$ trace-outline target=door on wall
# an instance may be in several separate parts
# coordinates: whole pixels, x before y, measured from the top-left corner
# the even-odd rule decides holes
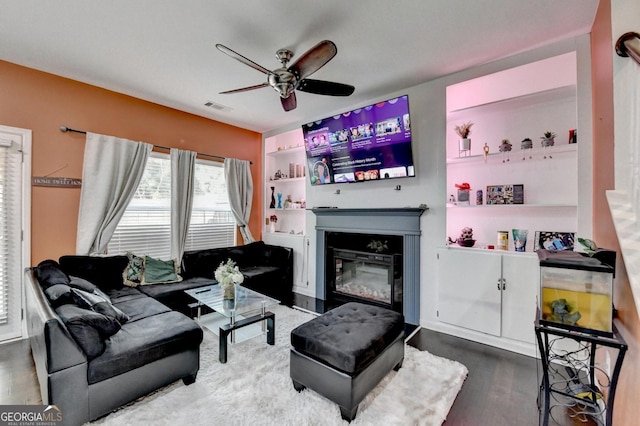
[[[28,266],[30,261],[29,232],[30,204],[30,162],[31,130],[14,128],[0,125],[0,342],[21,337],[22,331],[23,288],[24,268]]]

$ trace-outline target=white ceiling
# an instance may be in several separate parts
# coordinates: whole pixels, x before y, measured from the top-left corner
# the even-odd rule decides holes
[[[301,124],[365,104],[391,93],[441,76],[590,31],[599,0],[330,0],[314,1],[292,0],[119,0],[101,1],[77,0],[55,1],[25,0],[0,0],[0,59],[73,79],[223,122],[263,133],[295,124]],[[353,84],[357,90],[349,97],[333,97],[297,92],[298,108],[289,112],[283,112],[277,93],[269,87],[253,91],[222,95],[217,92],[258,84],[267,80],[265,75],[223,54],[213,46],[220,42],[268,69],[279,68],[274,54],[279,47],[294,50],[294,60],[324,38],[333,41],[338,47],[338,55],[310,78]],[[209,100],[233,109],[227,113],[203,106]]]

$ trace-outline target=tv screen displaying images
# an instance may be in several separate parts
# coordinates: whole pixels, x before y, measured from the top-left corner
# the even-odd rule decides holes
[[[302,126],[308,165],[308,173],[312,185],[360,182],[375,180],[411,177],[415,176],[413,160],[408,96],[404,95],[345,113],[309,123]]]

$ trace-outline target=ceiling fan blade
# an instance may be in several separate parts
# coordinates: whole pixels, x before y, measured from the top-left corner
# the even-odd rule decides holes
[[[297,90],[315,94],[335,96],[349,96],[355,91],[355,86],[334,82],[311,79],[305,79],[300,82]]]
[[[290,111],[296,108],[297,106],[297,102],[295,92],[291,92],[288,97],[284,98],[280,97],[281,101],[284,111]]]
[[[216,48],[222,52],[237,60],[242,63],[251,67],[267,75],[271,74],[271,71],[254,62],[240,54],[225,46],[221,44],[215,44]]]
[[[297,75],[298,79],[303,79],[310,75],[319,69],[332,59],[337,53],[337,48],[335,44],[328,40],[324,40],[306,52],[292,65],[287,69],[291,72]]]
[[[267,82],[256,85],[242,88],[219,92],[219,94],[226,94],[235,93],[253,90],[258,89],[269,86]]]

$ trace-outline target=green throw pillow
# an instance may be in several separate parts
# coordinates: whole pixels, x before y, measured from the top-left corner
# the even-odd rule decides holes
[[[178,274],[179,266],[175,259],[166,261],[145,256],[144,261],[144,270],[141,285],[145,285],[163,283],[170,283],[182,281],[182,277]]]
[[[125,285],[129,286],[134,287],[138,286],[142,282],[144,270],[144,258],[136,255],[131,252],[127,252],[126,255],[129,260],[129,262],[123,273],[123,281]]]

